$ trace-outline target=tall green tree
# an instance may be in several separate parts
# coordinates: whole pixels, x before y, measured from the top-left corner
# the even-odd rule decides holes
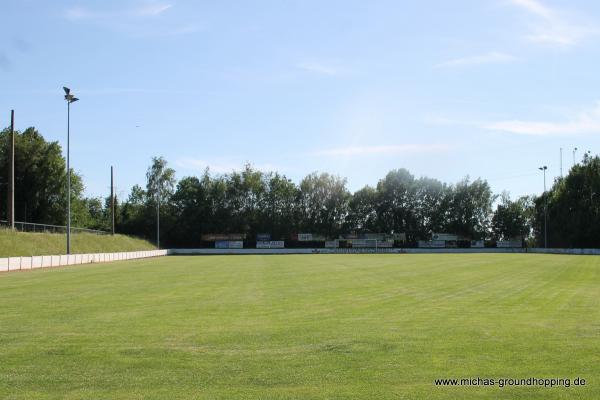
[[[360,233],[365,232],[375,232],[379,230],[377,225],[378,219],[377,209],[378,193],[376,189],[370,186],[366,186],[353,194],[349,201],[348,210],[348,214],[345,221],[345,230],[348,232],[356,232]]]
[[[505,240],[517,238],[521,238],[526,240],[532,235],[532,219],[534,214],[533,199],[528,196],[522,196],[513,202],[507,192],[503,192],[500,197],[500,201],[492,218],[492,229],[494,240]]]
[[[490,236],[491,230],[492,206],[495,198],[487,181],[478,179],[472,182],[467,177],[456,184],[449,187],[447,191],[446,210],[444,210],[446,215],[445,231],[451,233],[455,233],[467,238],[476,239],[483,239]]]
[[[397,169],[389,172],[377,185],[377,202],[378,230],[382,232],[405,232],[411,234],[415,234],[418,229],[416,210],[415,178],[407,169]]]
[[[147,195],[143,188],[138,185],[134,185],[125,203],[120,207],[117,228],[118,232],[132,235],[136,235],[148,238],[152,237],[152,231],[149,222],[152,218],[151,214],[153,210],[147,204]]]
[[[58,142],[47,142],[35,128],[31,127],[22,132],[15,130],[15,217],[17,221],[62,225],[66,225],[67,178],[66,173],[66,162],[62,155],[61,148]],[[84,186],[80,175],[71,170],[72,221],[74,226],[79,226],[89,220],[88,210],[83,199]],[[0,134],[0,170],[8,172],[8,143],[10,134],[8,129],[4,129]],[[0,177],[0,204],[5,204],[7,197],[7,190],[8,176],[3,173]],[[6,207],[1,208],[2,217],[6,219]]]
[[[289,238],[292,234],[297,232],[297,202],[300,195],[298,187],[289,179],[283,175],[276,173],[271,173],[266,176],[266,192],[262,206],[261,213],[260,223],[255,233],[263,232],[271,234],[273,238],[282,239]]]
[[[312,173],[305,177],[301,182],[299,186],[300,191],[299,202],[299,213],[301,220],[301,228],[308,232],[317,233],[332,237],[341,232],[346,217],[348,213],[348,207],[350,194],[346,187],[346,179],[325,173]]]
[[[445,229],[447,213],[446,209],[450,203],[446,197],[448,190],[447,186],[438,180],[424,177],[414,181],[414,194],[415,198],[414,205],[414,209],[416,221],[416,236],[419,238],[429,238],[432,233],[437,232],[441,232]]]
[[[176,182],[174,169],[169,167],[167,161],[162,157],[153,157],[152,162],[147,171],[146,176],[147,183],[146,186],[146,193],[148,197],[148,200],[154,199],[158,196],[159,201],[167,203],[174,192]]]
[[[173,236],[169,239],[185,247],[192,247],[200,245],[201,234],[211,231],[211,227],[212,219],[209,194],[210,186],[210,177],[207,170],[201,178],[195,177],[185,177],[178,182],[176,190],[172,197],[172,202],[174,208],[177,228],[172,231]]]
[[[232,219],[230,225],[234,232],[249,233],[257,229],[259,222],[259,216],[261,208],[264,207],[264,199],[266,192],[266,182],[265,184],[263,173],[253,168],[249,164],[240,172],[233,172],[226,177],[227,189],[226,195]]]
[[[535,228],[539,246],[543,244],[544,224],[544,209],[546,197],[548,201],[548,244],[552,247],[600,247],[600,160],[598,156],[593,157],[586,155],[581,163],[574,166],[566,177],[556,180],[551,189],[543,195],[535,198]]]

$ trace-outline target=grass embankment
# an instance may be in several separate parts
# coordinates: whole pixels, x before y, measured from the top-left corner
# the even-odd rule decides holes
[[[66,234],[42,233],[30,233],[13,231],[8,229],[0,229],[0,257],[25,256],[50,255],[66,254]],[[150,250],[155,249],[155,246],[144,240],[123,235],[99,235],[87,233],[72,234],[71,241],[72,254]]]
[[[0,399],[469,399],[600,399],[600,256],[470,254],[466,255],[322,255],[173,257],[0,275]],[[571,387],[484,386],[436,387],[435,378],[570,378]],[[586,386],[573,386],[574,377],[586,378]]]

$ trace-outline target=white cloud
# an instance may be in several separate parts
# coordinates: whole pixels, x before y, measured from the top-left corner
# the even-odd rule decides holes
[[[161,14],[166,11],[172,8],[173,6],[172,4],[160,3],[149,3],[140,6],[135,10],[136,14],[140,16],[155,16]]]
[[[227,160],[215,160],[211,161],[187,157],[186,158],[182,158],[176,161],[177,166],[185,169],[203,172],[207,167],[211,173],[222,174],[227,174],[236,171],[242,171],[247,163]],[[265,172],[276,171],[281,171],[281,169],[272,164],[251,164],[252,168]]]
[[[582,18],[558,9],[549,7],[537,0],[509,0],[511,4],[522,9],[535,19],[531,25],[531,32],[525,36],[530,41],[536,43],[564,47],[575,45],[592,36],[598,35],[600,31],[599,27],[585,22]]]
[[[390,145],[368,146],[360,146],[340,147],[315,151],[312,155],[321,156],[340,156],[344,157],[376,155],[396,155],[422,153],[435,153],[444,152],[450,149],[450,146],[443,144],[406,144],[402,145]]]
[[[92,12],[91,10],[81,7],[73,7],[66,10],[64,14],[64,17],[70,20],[79,20],[93,18],[97,18],[103,15],[96,12]]]
[[[488,52],[488,53],[477,55],[453,59],[438,64],[438,67],[458,67],[476,65],[498,63],[506,63],[515,60],[515,57],[509,54],[498,52]]]
[[[333,63],[313,60],[305,61],[298,64],[297,67],[305,71],[321,75],[332,76],[340,75],[341,69]]]
[[[549,19],[553,17],[554,13],[552,10],[536,0],[510,0],[513,4],[522,8],[533,14],[543,18]]]
[[[72,21],[85,20],[110,20],[136,17],[140,18],[157,16],[174,7],[173,4],[158,2],[142,2],[133,7],[125,8],[114,10],[94,10],[79,6],[71,7],[64,12],[64,17]]]
[[[77,90],[77,93],[91,95],[111,95],[132,94],[153,95],[151,94],[162,95],[160,94],[171,95],[192,94],[197,95],[199,92],[191,90],[158,89],[154,88],[114,87],[107,87],[103,88],[88,89],[82,88]],[[45,91],[44,92],[54,93],[57,90]]]
[[[423,116],[422,120],[425,124],[430,125],[448,126],[461,125],[467,125],[464,121],[456,118],[452,118],[442,115],[429,114]]]
[[[600,102],[598,102],[595,107],[577,114],[565,121],[560,122],[546,121],[505,120],[482,124],[482,129],[501,131],[515,134],[539,136],[573,136],[589,134],[600,133]]]
[[[115,8],[94,9],[77,6],[65,10],[63,17],[75,23],[90,23],[103,28],[137,37],[176,36],[192,34],[205,29],[205,27],[197,22],[187,23],[166,16],[167,12],[174,8],[174,4],[162,1],[144,0],[135,0],[128,5]]]
[[[184,25],[176,27],[172,29],[168,30],[163,33],[164,36],[172,36],[185,35],[195,33],[205,29],[204,28],[204,27],[197,24],[191,24],[187,25]]]

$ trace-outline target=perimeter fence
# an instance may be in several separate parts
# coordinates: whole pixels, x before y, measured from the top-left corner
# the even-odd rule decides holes
[[[44,224],[25,222],[15,221],[15,229],[22,232],[52,233],[67,233],[67,227],[59,225]],[[71,227],[71,233],[88,233],[93,234],[102,235],[111,234],[107,231],[75,227]],[[0,220],[0,226],[8,227],[9,225],[8,221],[4,220]]]

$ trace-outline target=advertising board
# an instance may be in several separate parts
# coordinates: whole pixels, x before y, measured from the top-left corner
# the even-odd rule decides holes
[[[457,241],[458,239],[458,235],[454,234],[442,233],[433,233],[432,238],[433,241]]]
[[[484,248],[484,241],[482,240],[471,240],[471,248]]]
[[[434,240],[430,241],[418,241],[418,247],[421,248],[444,248],[445,246],[445,241],[443,240]]]
[[[296,236],[298,237],[297,241],[324,241],[326,240],[325,236],[317,234],[307,233],[300,233]]]
[[[226,249],[239,248],[237,249],[243,248],[243,241],[227,241],[221,240],[219,241],[215,241],[215,248],[220,249]]]
[[[229,248],[229,241],[223,240],[219,240],[215,241],[215,248],[220,249],[225,249]]]
[[[398,241],[406,242],[406,233],[395,233],[388,236],[390,239]]]
[[[375,248],[376,246],[376,241],[374,240],[360,239],[355,239],[351,241],[352,243],[352,247],[355,248]]]
[[[496,245],[496,247],[501,248],[521,248],[522,246],[522,241],[520,240],[505,240],[503,241],[498,241]]]
[[[216,241],[237,240],[243,240],[246,238],[246,234],[233,233],[229,234],[220,234],[210,233],[208,234],[202,234],[201,236],[201,240],[206,241]]]
[[[385,236],[385,234],[381,233],[365,233],[361,235],[362,240],[363,239],[376,240],[384,240]]]
[[[284,241],[257,241],[256,246],[257,249],[269,249],[284,248]]]

